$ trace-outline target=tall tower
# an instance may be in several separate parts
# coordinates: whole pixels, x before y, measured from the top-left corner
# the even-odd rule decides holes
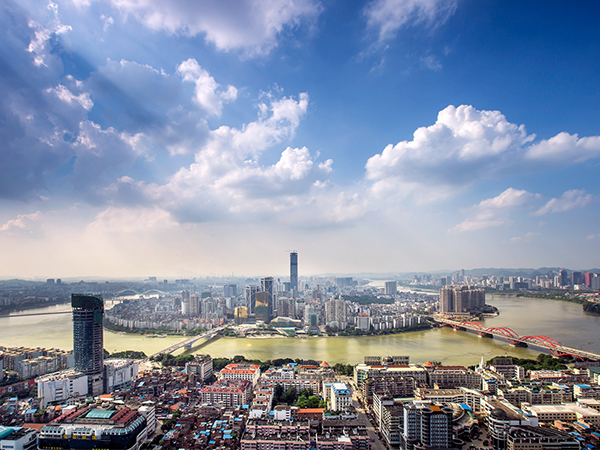
[[[297,252],[291,252],[290,255],[290,291],[295,293],[298,289],[298,256]]]
[[[275,317],[275,312],[276,308],[273,296],[273,284],[274,280],[273,277],[264,277],[260,279],[261,285],[261,292],[268,292],[269,318]]]
[[[259,292],[259,287],[254,285],[247,285],[245,288],[245,297],[246,305],[249,314],[255,314],[256,293]]]
[[[103,336],[103,322],[104,306],[102,296],[96,296],[80,294],[72,294],[73,327],[74,359],[75,368],[88,376],[88,395],[95,396],[104,393]]]

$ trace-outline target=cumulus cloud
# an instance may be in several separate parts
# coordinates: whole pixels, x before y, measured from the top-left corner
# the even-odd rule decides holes
[[[562,132],[553,138],[535,143],[536,135],[527,133],[524,125],[513,124],[499,111],[480,111],[472,106],[464,105],[457,107],[451,105],[439,112],[437,120],[432,126],[418,128],[414,133],[412,140],[401,141],[395,145],[390,144],[382,152],[371,157],[366,164],[365,179],[372,182],[371,191],[378,196],[399,195],[417,195],[423,198],[437,199],[446,197],[478,181],[518,172],[532,172],[540,169],[539,159],[543,159],[547,164],[562,165],[566,163],[574,164],[593,157],[600,157],[600,136],[580,138]]]
[[[294,29],[319,15],[321,7],[317,0],[211,0],[206,1],[186,0],[171,0],[166,2],[161,0],[111,0],[112,4],[126,15],[132,15],[150,29],[190,35],[204,35],[205,39],[222,51],[241,50],[250,55],[267,54],[277,45],[277,39],[288,30]]]
[[[591,201],[593,197],[591,194],[587,194],[585,190],[574,189],[567,191],[559,198],[553,198],[549,201],[534,214],[538,216],[550,213],[565,212],[577,208],[583,208]]]
[[[551,163],[579,163],[594,158],[600,157],[600,136],[596,136],[579,138],[577,134],[570,134],[565,132],[561,132],[555,136],[531,146],[528,150],[526,156],[529,159],[537,161],[545,161]]]
[[[219,90],[220,86],[208,72],[200,66],[195,59],[191,58],[179,64],[177,71],[182,77],[184,81],[195,83],[195,95],[194,100],[211,115],[219,117],[222,113],[223,103],[235,100],[237,97],[237,89],[231,85],[225,90]]]
[[[533,200],[540,196],[537,194],[533,194],[525,190],[517,190],[513,188],[509,188],[495,197],[481,201],[479,204],[473,207],[471,216],[466,219],[461,223],[450,229],[449,232],[464,232],[481,230],[494,227],[499,227],[506,224],[510,221],[509,214],[512,210],[531,204]]]
[[[282,220],[292,221],[295,225],[328,221],[334,223],[358,216],[356,204],[365,200],[331,187],[328,180],[333,164],[332,160],[319,161],[319,154],[312,154],[307,147],[298,148],[288,147],[281,152],[277,161],[271,164],[261,163],[261,156],[265,151],[291,139],[308,107],[308,95],[302,93],[297,98],[287,97],[276,99],[266,96],[267,100],[258,105],[259,115],[258,120],[245,124],[241,129],[223,126],[211,131],[206,143],[195,153],[195,163],[180,169],[164,184],[148,183],[125,176],[102,192],[106,197],[127,205],[155,205],[172,214],[175,219],[182,222],[203,222],[235,217],[260,220],[285,216]]]
[[[535,137],[528,135],[523,125],[519,126],[511,123],[498,111],[479,111],[471,106],[463,105],[458,107],[450,106],[439,112],[436,123],[428,127],[422,127],[416,130],[411,141],[402,141],[395,145],[390,144],[380,153],[368,159],[366,166],[366,179],[374,181],[376,190],[384,184],[444,185],[448,186],[467,185],[483,177],[492,176],[504,168],[514,164],[511,157],[517,157],[523,146]]]
[[[373,0],[367,4],[364,11],[367,21],[367,27],[376,31],[378,35],[378,42],[384,43],[394,38],[399,29],[406,26],[423,23],[429,26],[438,26],[446,22],[451,15],[453,15],[457,7],[457,0]]]

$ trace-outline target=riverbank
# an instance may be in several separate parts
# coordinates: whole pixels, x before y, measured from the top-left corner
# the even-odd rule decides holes
[[[70,304],[70,299],[54,299],[56,300],[38,301],[31,303],[15,305],[8,305],[0,306],[0,317],[9,317],[11,313],[31,310],[34,309],[39,309],[57,305]]]

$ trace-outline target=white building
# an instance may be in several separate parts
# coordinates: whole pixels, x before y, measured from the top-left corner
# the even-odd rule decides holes
[[[104,361],[105,377],[105,393],[109,393],[121,389],[126,388],[131,386],[133,382],[137,379],[139,371],[138,363],[130,359],[109,359]]]
[[[203,356],[197,356],[193,361],[186,363],[185,370],[187,374],[193,373],[198,375],[203,382],[213,374],[213,360],[207,355]]]
[[[36,379],[37,393],[38,398],[41,398],[41,407],[44,408],[50,403],[59,403],[71,398],[84,396],[88,396],[88,376],[76,370],[68,370],[42,376]]]
[[[330,391],[330,409],[336,411],[342,411],[346,409],[352,405],[352,398],[351,391],[345,383],[337,382],[336,383],[332,383]]]
[[[19,427],[8,427],[0,426],[0,449],[5,450],[30,450],[37,449],[37,431],[32,429]]]

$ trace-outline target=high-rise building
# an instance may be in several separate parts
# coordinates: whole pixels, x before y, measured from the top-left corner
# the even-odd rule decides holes
[[[403,432],[401,437],[403,442],[402,448],[408,450],[412,450],[416,447],[446,449],[452,447],[452,418],[453,410],[443,405],[431,404],[423,403],[418,401],[414,401],[403,405],[404,411]]]
[[[181,307],[182,315],[188,316],[190,313],[190,292],[187,290],[185,290],[181,292],[181,298],[182,296],[181,303]]]
[[[276,310],[276,305],[274,301],[273,290],[273,285],[274,281],[273,277],[264,277],[260,279],[261,287],[261,292],[267,292],[268,294],[269,313],[269,317],[272,318],[276,316],[275,312]]]
[[[298,256],[297,252],[290,252],[290,289],[293,293],[298,290]]]
[[[565,287],[570,285],[569,279],[569,275],[567,271],[568,270],[561,269],[559,272],[559,279],[560,287]]]
[[[190,316],[196,317],[200,315],[200,303],[199,296],[196,294],[191,294],[189,298],[191,299],[189,301],[190,307],[189,306]]]
[[[237,285],[233,284],[229,284],[231,285],[224,285],[224,296],[227,297],[236,297],[237,295]]]
[[[256,319],[264,322],[265,323],[269,323],[271,318],[270,314],[269,301],[269,296],[268,292],[261,291],[256,293],[255,312]]]
[[[247,285],[245,288],[245,297],[246,305],[249,314],[255,314],[256,294],[260,290],[259,286],[251,285]]]
[[[439,309],[440,313],[460,313],[478,311],[485,307],[485,291],[482,289],[477,289],[472,286],[446,286],[440,289],[439,304]]]
[[[104,386],[103,343],[103,324],[104,304],[101,296],[78,294],[72,294],[73,330],[74,352],[74,368],[88,376],[88,394],[96,396],[103,393]]]
[[[385,282],[385,295],[388,295],[393,296],[397,294],[397,282],[395,281],[389,281]]]
[[[583,273],[578,271],[574,271],[573,273],[572,271],[572,281],[574,286],[576,285],[580,285],[584,284],[584,280]]]
[[[333,298],[329,301],[325,303],[325,317],[326,325],[341,330],[347,329],[348,318],[347,317],[347,309],[346,302],[341,298]]]

